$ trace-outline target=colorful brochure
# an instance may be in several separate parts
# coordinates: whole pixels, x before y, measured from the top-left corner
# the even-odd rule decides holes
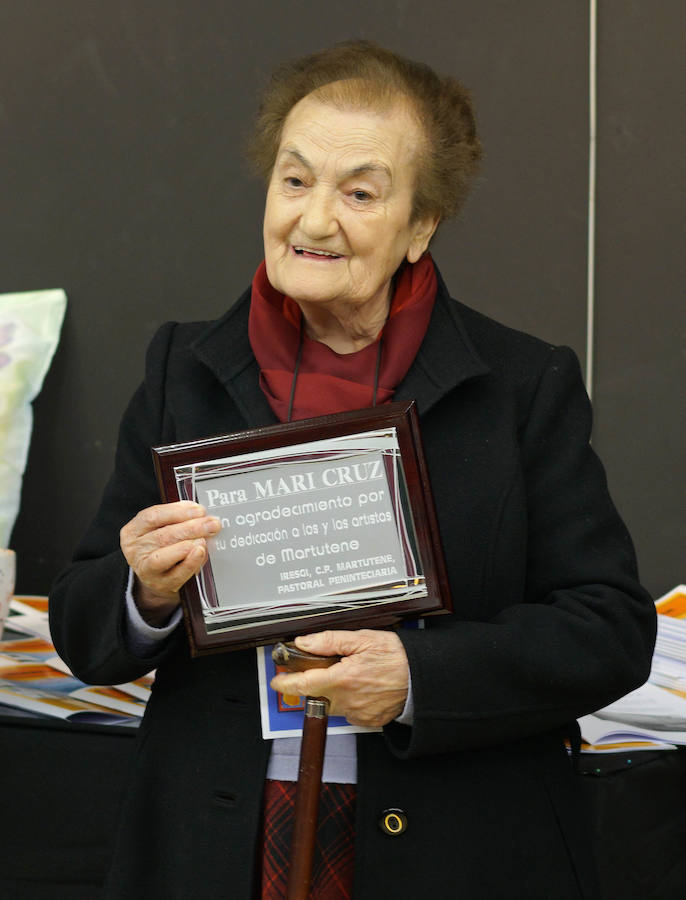
[[[76,721],[90,724],[123,725],[137,724],[139,720],[133,716],[118,715],[106,709],[65,694],[32,688],[0,679],[0,703],[32,713],[72,721]]]
[[[257,647],[258,674],[263,738],[268,739],[302,736],[305,704],[305,697],[278,694],[270,686],[270,681],[277,673],[277,668],[271,657],[273,646]],[[327,734],[346,734],[381,731],[381,728],[370,728],[351,725],[344,717],[329,716]]]
[[[4,706],[3,713],[11,715],[15,711],[21,711],[25,714],[38,714],[73,721],[83,721],[98,724],[137,724],[144,712],[154,678],[153,672],[129,684],[113,686],[89,686],[73,676],[68,666],[55,653],[54,644],[44,637],[31,637],[0,641],[0,705]],[[46,610],[28,604],[28,612],[24,612],[20,601],[12,621],[13,629],[16,619],[25,616],[47,617]],[[45,598],[29,598],[40,601]]]

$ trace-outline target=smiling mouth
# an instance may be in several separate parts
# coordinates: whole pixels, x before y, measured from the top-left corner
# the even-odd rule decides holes
[[[339,254],[329,251],[299,246],[294,246],[293,249],[296,254],[305,258],[330,259],[339,259],[343,257]]]

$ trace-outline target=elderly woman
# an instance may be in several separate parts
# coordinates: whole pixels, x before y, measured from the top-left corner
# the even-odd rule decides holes
[[[159,504],[149,447],[408,398],[417,400],[455,612],[426,620],[424,630],[326,632],[298,639],[303,649],[344,659],[327,670],[277,676],[274,685],[291,693],[323,694],[352,723],[383,726],[383,731],[329,739],[313,896],[321,898],[446,897],[560,900],[595,897],[592,860],[565,740],[575,743],[575,719],[638,686],[648,674],[655,622],[651,600],[638,584],[631,541],[609,498],[601,465],[589,446],[590,412],[574,354],[504,327],[451,299],[426,249],[440,221],[458,210],[481,156],[469,96],[457,82],[366,42],[351,42],[287,65],[275,74],[262,105],[252,152],[267,181],[263,261],[246,293],[216,323],[167,324],[155,335],[148,354],[145,380],[123,417],[115,468],[99,512],[51,597],[52,632],[60,653],[82,679],[99,683],[124,682],[157,667],[155,687],[140,730],[135,766],[123,806],[108,893],[117,898],[281,897],[298,749],[261,739],[255,652],[246,650],[191,660],[179,617],[179,589],[206,562],[206,539],[219,530],[219,522],[194,503]],[[399,810],[389,829],[386,811]]]

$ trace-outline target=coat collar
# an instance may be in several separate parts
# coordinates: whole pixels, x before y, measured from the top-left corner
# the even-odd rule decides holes
[[[415,399],[420,415],[425,413],[448,393],[465,382],[488,373],[491,369],[480,357],[470,339],[459,311],[460,305],[449,296],[449,292],[437,268],[438,290],[427,332],[416,357],[406,376],[395,391],[394,399],[399,400]]]
[[[250,345],[248,335],[248,324],[251,291],[249,287],[223,317],[216,321],[192,343],[191,349],[199,360],[206,365],[223,385],[234,401],[249,427],[259,427],[275,424],[277,420],[259,386],[259,368]]]
[[[409,371],[395,392],[394,399],[401,400],[415,399],[420,415],[426,412],[449,392],[466,381],[487,374],[490,370],[477,353],[464,326],[457,302],[451,299],[438,269],[438,289],[435,304],[425,338]],[[251,427],[271,425],[277,421],[259,385],[259,369],[248,340],[248,323],[251,289],[247,289],[226,314],[215,322],[193,343],[191,348],[197,358],[209,368],[224,386]]]

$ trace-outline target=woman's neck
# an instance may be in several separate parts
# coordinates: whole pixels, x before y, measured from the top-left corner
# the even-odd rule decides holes
[[[390,308],[390,290],[376,302],[370,301],[360,306],[335,302],[325,305],[303,302],[298,303],[303,316],[305,332],[309,338],[325,344],[337,353],[346,354],[357,352],[375,341],[385,324]]]

